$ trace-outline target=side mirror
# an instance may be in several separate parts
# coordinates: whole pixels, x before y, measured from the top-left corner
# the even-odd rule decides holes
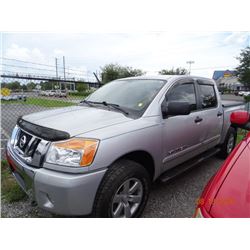
[[[250,130],[250,114],[246,111],[236,111],[232,113],[230,117],[230,120],[232,124],[232,126],[237,127],[244,129]]]
[[[191,105],[187,102],[177,102],[173,101],[172,103],[171,101],[166,104],[168,105],[164,105],[162,108],[163,115],[166,117],[167,116],[172,116],[185,115],[189,115],[191,111],[190,106]]]

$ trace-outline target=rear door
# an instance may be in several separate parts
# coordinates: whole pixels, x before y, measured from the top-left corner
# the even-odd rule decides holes
[[[209,149],[219,144],[221,139],[221,135],[223,124],[223,109],[220,100],[218,100],[216,89],[213,81],[205,80],[197,80],[198,93],[199,99],[199,104],[200,114],[203,119],[204,134],[204,140],[203,144]]]
[[[197,96],[198,92],[197,87],[195,82],[191,77],[186,79],[182,79],[177,81],[174,85],[166,94],[166,98],[164,98],[163,102],[176,101],[183,102],[189,102],[192,110],[192,112],[188,115],[173,116],[165,118],[162,118],[163,132],[163,151],[164,157],[163,161],[164,171],[190,159],[195,156],[204,151],[204,145],[202,144],[204,132],[204,128],[201,116],[202,111],[199,110],[199,104]]]

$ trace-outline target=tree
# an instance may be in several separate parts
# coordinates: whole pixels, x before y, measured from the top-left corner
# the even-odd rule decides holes
[[[88,89],[88,86],[86,84],[82,83],[76,83],[76,88],[78,92],[83,93]]]
[[[25,86],[27,86],[27,90],[31,91],[31,90],[35,89],[36,85],[34,82],[30,82]]]
[[[250,88],[250,48],[248,45],[248,47],[242,50],[241,51],[240,56],[237,57],[237,58],[239,61],[239,65],[236,69],[238,78],[240,82],[244,84],[245,86],[249,86]]]
[[[46,81],[42,82],[40,82],[41,88],[43,90],[51,90],[53,86],[52,87],[52,82]]]
[[[185,75],[189,72],[184,68],[179,67],[179,68],[174,69],[173,67],[171,70],[163,69],[161,71],[157,72],[162,75]]]
[[[12,90],[15,91],[21,90],[20,89],[21,87],[20,82],[16,81],[8,83],[7,87]]]
[[[131,67],[125,66],[121,66],[118,64],[108,64],[101,68],[102,72],[101,74],[102,82],[102,83],[106,83],[116,79],[128,77],[137,76],[143,75],[144,73],[142,70],[138,69],[134,69]]]
[[[27,91],[28,90],[27,85],[23,84],[22,86],[21,84],[21,88],[23,91]]]

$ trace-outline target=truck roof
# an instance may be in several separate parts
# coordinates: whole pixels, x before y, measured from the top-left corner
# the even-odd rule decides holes
[[[190,77],[198,79],[210,80],[211,81],[212,79],[204,77],[188,75],[143,75],[141,76],[140,76],[124,78],[119,79],[119,80],[130,79],[136,79],[140,80],[139,79],[158,80],[165,80],[174,79]]]

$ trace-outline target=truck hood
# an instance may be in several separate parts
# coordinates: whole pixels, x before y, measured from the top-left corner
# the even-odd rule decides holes
[[[113,126],[121,123],[125,123],[134,120],[125,116],[121,113],[116,112],[112,110],[111,111],[92,107],[78,106],[72,106],[70,107],[57,109],[35,113],[29,115],[23,116],[23,119],[34,124],[42,126],[67,132],[69,133],[71,137],[88,132],[104,128]]]

